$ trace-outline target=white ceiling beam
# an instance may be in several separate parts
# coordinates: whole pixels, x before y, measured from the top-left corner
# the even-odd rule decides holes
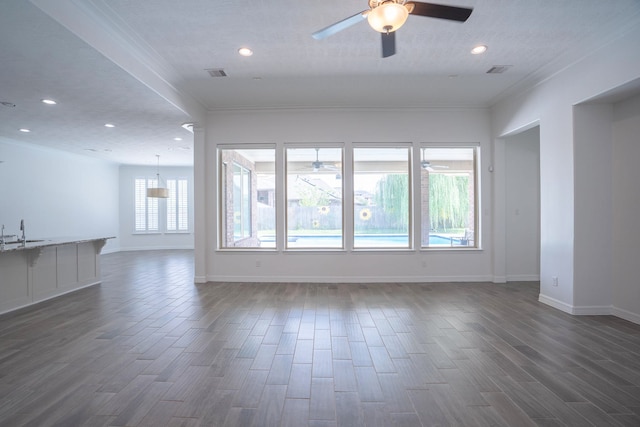
[[[29,0],[37,7],[139,81],[161,96],[177,108],[198,122],[203,122],[206,114],[206,108],[192,97],[178,89],[174,83],[180,81],[179,73],[160,56],[102,0],[60,0],[53,2],[49,0]]]

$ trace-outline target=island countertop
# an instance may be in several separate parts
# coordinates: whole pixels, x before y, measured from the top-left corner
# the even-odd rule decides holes
[[[64,237],[36,239],[27,239],[25,244],[14,242],[6,244],[0,252],[0,313],[7,312],[86,287],[98,284],[101,280],[100,254],[108,239],[115,237]]]
[[[24,245],[20,242],[14,242],[6,243],[0,247],[0,252],[7,252],[25,250],[39,249],[51,246],[58,246],[68,244],[75,244],[88,242],[101,241],[107,242],[106,240],[115,238],[115,236],[110,236],[106,237],[57,237],[37,239],[26,239],[26,243]]]

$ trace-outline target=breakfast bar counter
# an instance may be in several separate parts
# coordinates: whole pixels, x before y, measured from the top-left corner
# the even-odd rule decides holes
[[[24,243],[9,243],[0,247],[0,313],[4,313],[89,286],[100,283],[101,276],[99,255],[107,240],[114,237],[98,237],[94,238],[59,238],[28,240]]]

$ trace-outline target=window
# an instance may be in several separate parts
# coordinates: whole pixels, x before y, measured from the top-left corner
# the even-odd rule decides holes
[[[157,178],[135,178],[134,183],[134,208],[135,212],[134,227],[134,233],[157,233],[165,231],[170,232],[189,232],[189,180],[185,178],[171,178],[166,180],[166,185],[169,190],[169,197],[165,199],[147,197],[147,188],[154,188],[158,186]]]
[[[375,248],[398,247],[409,248],[411,244],[410,233],[410,181],[409,177],[410,153],[409,146],[400,148],[354,148],[353,153],[354,158],[353,175],[354,196],[353,201],[354,227],[353,233],[354,239],[354,248]]]
[[[135,232],[159,232],[159,203],[157,198],[148,198],[146,195],[147,188],[153,188],[157,187],[157,179],[136,178],[134,183],[135,201]]]
[[[167,186],[169,190],[169,197],[167,200],[167,231],[180,232],[185,232],[189,230],[188,211],[188,179],[167,179]]]
[[[421,235],[422,247],[476,247],[476,226],[477,222],[476,203],[476,156],[477,147],[421,147],[421,181],[420,186],[422,205]]]
[[[343,248],[343,240],[342,165],[342,156],[343,150],[339,148],[286,148],[287,165],[286,182],[287,213],[286,248]]]
[[[479,190],[477,177],[480,148],[478,144],[349,143],[319,144],[285,143],[267,148],[246,145],[218,146],[219,176],[219,249],[262,248],[285,250],[402,250],[479,248],[478,223]]]
[[[275,149],[268,149],[220,149],[218,153],[220,165],[220,204],[221,208],[220,223],[220,248],[274,248],[276,239],[275,228]]]

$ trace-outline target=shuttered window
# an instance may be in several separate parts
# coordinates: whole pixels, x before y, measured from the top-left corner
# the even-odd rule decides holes
[[[157,179],[137,178],[135,181],[135,232],[155,232],[159,231],[159,204],[157,198],[148,198],[146,195],[147,188],[155,188],[157,185]]]
[[[188,217],[188,179],[169,179],[167,182],[167,186],[169,190],[169,197],[167,200],[167,231],[184,232],[189,230]]]
[[[189,180],[185,178],[170,178],[166,180],[166,186],[169,190],[169,197],[165,199],[147,197],[147,188],[154,188],[158,186],[156,178],[140,178],[134,179],[134,229],[135,233],[188,232],[190,228],[189,223]]]

